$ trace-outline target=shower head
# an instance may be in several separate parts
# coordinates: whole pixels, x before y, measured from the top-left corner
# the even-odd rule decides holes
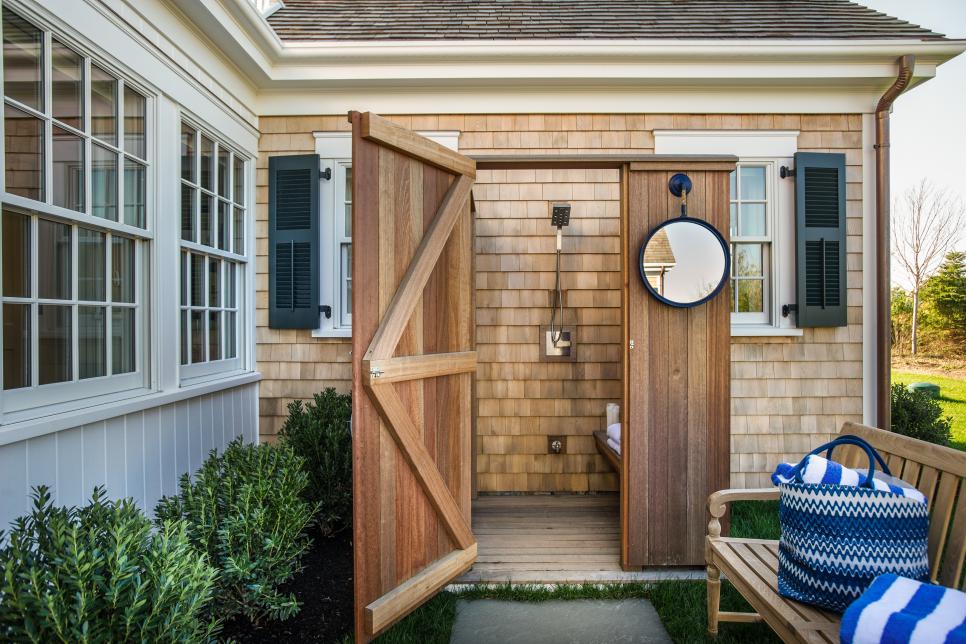
[[[571,206],[568,204],[554,204],[552,208],[552,213],[551,220],[552,226],[556,227],[558,230],[569,225]]]

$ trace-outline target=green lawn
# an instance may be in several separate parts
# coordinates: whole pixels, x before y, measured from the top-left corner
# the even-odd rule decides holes
[[[602,586],[584,585],[559,586],[553,589],[542,587],[477,586],[459,594],[442,592],[376,640],[381,644],[448,644],[455,617],[457,598],[476,599],[489,598],[516,601],[536,602],[554,599],[609,599],[642,598],[651,600],[674,642],[706,642],[706,583],[695,581],[666,581],[652,584],[619,584]],[[778,539],[778,502],[737,502],[734,507],[731,535]],[[717,644],[776,643],[780,641],[765,624],[721,623]],[[721,609],[725,611],[750,611],[750,607],[728,583],[723,582]]]
[[[956,379],[948,377],[920,374],[904,371],[893,371],[893,382],[907,384],[914,382],[930,382],[939,386],[941,390],[941,396],[939,400],[945,415],[952,417],[952,439],[951,446],[961,450],[966,450],[966,379]]]

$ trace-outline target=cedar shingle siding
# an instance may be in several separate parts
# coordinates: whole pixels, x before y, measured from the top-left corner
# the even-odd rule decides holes
[[[574,0],[285,0],[285,6],[267,19],[281,39],[290,41],[453,40],[575,39],[741,39],[746,38],[811,39],[845,38],[854,39],[939,39],[942,35],[845,0],[607,0],[600,2]]]
[[[603,428],[606,403],[620,398],[619,191],[615,171],[481,171],[474,192],[479,215],[476,224],[477,341],[480,354],[478,447],[480,491],[580,491],[616,489],[616,480],[594,447],[591,431]],[[848,327],[806,329],[802,338],[732,338],[732,484],[741,487],[763,486],[777,461],[797,456],[832,436],[845,420],[862,421],[861,119],[859,115],[744,115],[539,114],[535,115],[397,116],[388,118],[413,130],[459,130],[462,153],[652,153],[654,129],[715,129],[800,130],[799,150],[843,152],[847,163]],[[257,361],[261,373],[261,433],[273,435],[284,420],[286,403],[332,385],[345,392],[351,387],[350,341],[312,338],[307,330],[276,330],[267,328],[267,157],[314,151],[313,131],[348,131],[345,116],[262,117],[257,194]],[[565,232],[563,287],[568,291],[568,323],[577,322],[577,363],[540,363],[536,335],[549,318],[549,291],[553,286],[553,229],[549,222],[549,202],[570,201],[575,206],[571,225]],[[568,434],[568,455],[554,458],[545,453],[548,434]]]

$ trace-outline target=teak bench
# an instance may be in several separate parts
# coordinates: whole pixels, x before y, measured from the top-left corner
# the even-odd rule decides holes
[[[708,633],[717,635],[719,621],[746,622],[764,621],[786,642],[838,642],[840,615],[808,606],[780,596],[777,591],[778,541],[721,537],[721,518],[725,515],[729,502],[750,500],[778,500],[778,488],[758,489],[733,489],[716,492],[708,498],[711,519],[706,543],[708,620]],[[930,507],[929,554],[931,582],[962,589],[964,554],[966,550],[966,489],[958,493],[962,481],[966,475],[966,453],[859,424],[845,423],[839,433],[860,436],[876,448],[886,461],[893,474],[914,485],[926,495]],[[753,613],[719,612],[721,572],[757,612]],[[867,457],[855,447],[848,447],[834,454],[838,461],[849,467],[866,467]]]

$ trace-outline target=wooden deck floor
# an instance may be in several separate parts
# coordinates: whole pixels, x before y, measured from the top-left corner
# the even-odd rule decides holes
[[[621,582],[700,576],[700,571],[622,571],[620,564],[620,539],[619,500],[617,495],[583,496],[579,495],[539,496],[482,496],[474,502],[472,529],[478,541],[478,560],[472,568],[455,583],[540,583]]]

